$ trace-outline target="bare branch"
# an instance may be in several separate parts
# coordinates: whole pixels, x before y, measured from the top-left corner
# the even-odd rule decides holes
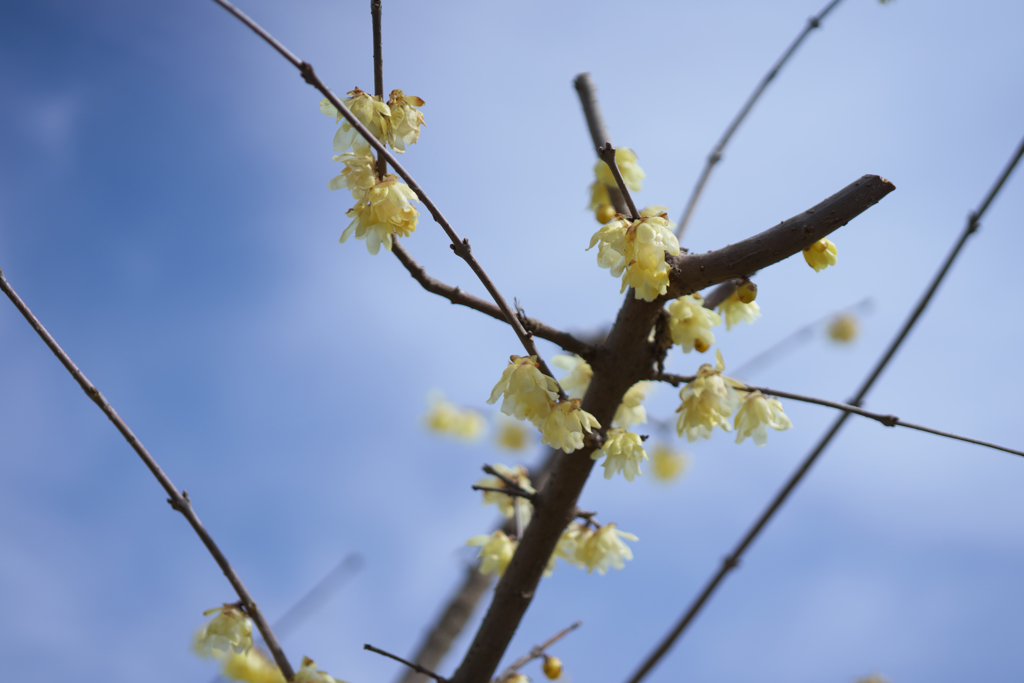
[[[577,621],[553,636],[543,643],[532,648],[529,653],[514,661],[495,681],[495,683],[501,683],[508,680],[522,667],[531,661],[544,656],[546,650],[559,640],[582,625],[582,621]]]
[[[393,238],[393,253],[416,281],[427,291],[448,299],[454,304],[459,304],[478,311],[503,322],[507,321],[500,309],[492,303],[469,294],[456,287],[448,285],[428,275],[424,267],[414,260],[397,238]],[[594,347],[578,339],[570,334],[554,328],[533,318],[518,316],[520,321],[526,330],[533,335],[555,343],[565,350],[587,359],[593,356]]]
[[[611,144],[611,139],[604,122],[596,95],[596,90],[589,73],[581,73],[574,80],[574,85],[579,97],[596,153],[600,156],[600,150],[606,143]],[[617,187],[607,186],[610,200],[616,212],[625,215],[628,210],[621,192]]]
[[[815,397],[763,387],[748,385],[736,390],[749,392],[758,391],[764,394],[832,408],[865,417],[876,421],[888,427],[900,426],[982,446],[1006,452],[1024,457],[1024,452],[995,444],[948,432],[904,421],[894,415],[878,413],[861,408],[857,406]],[[677,375],[668,373],[652,375],[651,380],[666,382],[676,386],[694,381],[696,376]]]
[[[382,0],[370,0],[371,9],[373,44],[374,84],[374,94],[384,102],[382,44]],[[383,179],[387,172],[387,161],[383,156],[378,155],[376,161],[377,178]]]
[[[386,148],[317,76],[312,65],[297,58],[266,31],[226,0],[213,0],[243,22],[299,69],[304,80],[323,94],[346,120],[374,149],[381,158],[385,159],[416,195],[450,238],[452,251],[465,261],[487,290],[516,334],[529,355],[537,357],[539,369],[546,375],[554,377],[536,347],[531,334],[526,331],[492,281],[474,256],[468,239],[461,238],[430,198],[422,189],[411,175]],[[565,399],[564,392],[559,388],[560,398]]]
[[[615,149],[610,142],[601,147],[598,151],[600,157],[610,169],[616,181],[619,191],[622,195],[629,210],[631,220],[639,220],[640,214],[631,196],[615,160]]]
[[[395,660],[418,672],[434,679],[440,683],[446,683],[447,679],[417,664],[408,661],[398,656],[385,651],[368,644],[364,644],[364,649],[377,653]]]
[[[535,494],[527,492],[517,487],[515,488],[501,488],[477,485],[472,485],[471,490],[499,493],[513,497],[524,498],[528,500],[532,500]]]
[[[638,683],[664,656],[683,633],[729,571],[737,567],[744,552],[757,537],[800,482],[843,425],[851,413],[843,412],[791,476],[734,549],[725,559],[719,571],[713,576],[673,628],[645,660],[630,679],[628,683]],[[850,404],[859,406],[875,382],[896,352],[934,295],[966,241],[977,230],[982,216],[1024,154],[1024,139],[977,211],[973,212],[953,249],[935,276],[919,302],[885,353],[865,380]]]
[[[681,239],[714,166],[721,160],[724,149],[736,131],[767,87],[811,31],[819,27],[821,21],[841,0],[831,0],[816,16],[810,18],[802,31],[760,82],[731,123],[708,157],[702,173],[688,200],[687,204],[676,231],[677,238]]]
[[[185,517],[208,550],[240,598],[239,606],[243,608],[256,625],[285,678],[291,678],[293,671],[275,635],[250,594],[225,556],[214,541],[197,516],[186,491],[180,493],[152,456],[101,393],[87,378],[58,344],[9,284],[2,270],[0,270],[0,287],[62,364],[79,384],[86,394],[104,413],[139,456],[169,496],[168,503]]]

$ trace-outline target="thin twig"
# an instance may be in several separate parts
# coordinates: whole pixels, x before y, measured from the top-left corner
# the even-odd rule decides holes
[[[104,413],[139,456],[169,496],[168,503],[185,517],[208,550],[240,598],[240,605],[256,625],[286,680],[293,675],[293,671],[275,635],[250,594],[225,556],[201,522],[193,509],[187,492],[180,493],[155,460],[101,393],[85,376],[16,293],[0,269],[0,287],[62,364],[79,384],[86,394]]]
[[[833,438],[838,432],[851,413],[843,411],[816,446],[791,476],[734,549],[723,561],[722,565],[673,628],[645,660],[629,680],[630,683],[638,683],[668,651],[687,628],[728,572],[737,567],[743,554],[786,500]],[[849,404],[859,406],[872,386],[909,333],[931,300],[970,235],[977,231],[982,216],[1024,154],[1024,140],[1022,140],[1014,155],[978,209],[969,216],[967,223],[955,245],[908,319]]]
[[[384,102],[382,43],[382,0],[370,0],[372,23],[374,79],[374,95]],[[383,156],[378,155],[376,161],[377,178],[383,179],[387,173],[387,161]]]
[[[501,683],[508,680],[513,675],[523,666],[533,660],[544,656],[546,650],[559,640],[582,625],[582,621],[578,621],[556,634],[543,643],[532,648],[529,653],[514,661],[495,681],[495,683]]]
[[[821,21],[841,0],[831,0],[819,14],[809,19],[803,30],[763,78],[728,127],[709,155],[702,173],[690,196],[676,231],[677,238],[681,239],[714,166],[721,160],[724,149],[736,131],[767,87],[811,31],[819,27]]]
[[[578,94],[594,147],[595,152],[599,155],[603,146],[612,142],[604,122],[596,95],[596,90],[589,73],[580,73],[573,82]],[[623,197],[617,186],[606,186],[611,202],[616,212],[624,215],[628,210]]]
[[[616,181],[618,187],[630,212],[630,218],[635,221],[640,219],[640,214],[631,196],[615,160],[615,148],[608,141],[604,146],[599,149],[599,156],[609,167]]]
[[[504,494],[516,498],[522,498],[533,501],[535,493],[530,493],[518,488],[502,488],[477,485],[472,485],[471,490],[478,491],[491,492]]]
[[[441,683],[446,683],[447,679],[417,664],[408,661],[398,656],[385,651],[368,644],[364,644],[364,649],[377,653],[395,660],[420,673],[430,677]]]
[[[312,65],[297,58],[261,27],[226,0],[212,0],[239,19],[259,36],[276,49],[299,70],[304,80],[323,94],[346,120],[376,151],[379,158],[383,157],[416,195],[450,239],[452,251],[466,262],[496,303],[529,355],[537,357],[539,369],[550,378],[554,376],[537,349],[531,334],[527,332],[472,252],[469,240],[460,237],[427,194],[422,189],[411,175],[386,148],[358,119],[324,83],[316,74]],[[560,399],[566,399],[564,391],[559,387]]]
[[[759,391],[763,394],[828,407],[874,420],[888,427],[904,427],[982,446],[1024,457],[1024,452],[984,441],[904,421],[894,415],[878,413],[853,405],[810,396],[763,387],[748,385],[744,387],[737,387],[737,390],[750,392]],[[662,373],[651,377],[654,381],[663,381],[676,386],[694,381],[697,377]]]

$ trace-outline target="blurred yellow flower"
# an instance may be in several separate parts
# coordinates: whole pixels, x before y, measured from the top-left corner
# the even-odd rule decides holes
[[[468,440],[474,440],[481,436],[485,428],[485,419],[478,413],[470,409],[461,409],[444,398],[443,394],[437,391],[432,391],[428,396],[429,409],[424,419],[425,423],[430,430],[439,433],[453,436]]]
[[[522,424],[506,417],[500,413],[495,413],[495,419],[497,423],[496,432],[496,442],[499,447],[513,451],[520,451],[525,449],[530,446],[532,440],[530,431]]]
[[[601,574],[605,574],[610,566],[620,570],[624,568],[624,561],[633,559],[632,551],[621,539],[637,541],[637,537],[630,533],[619,531],[614,523],[604,524],[600,529],[578,540],[575,555],[578,563],[587,567],[589,574],[595,569]]]
[[[494,464],[493,468],[509,479],[515,482],[520,488],[529,493],[534,493],[535,491],[531,484],[527,470],[521,466],[510,467],[500,464]],[[512,518],[514,514],[514,496],[491,491],[483,491],[483,504],[496,504],[501,512],[506,518]],[[477,481],[476,485],[491,488],[505,489],[509,488],[503,480],[496,476],[488,476]],[[524,526],[529,523],[529,501],[521,500],[521,505],[525,505],[523,522]]]
[[[264,653],[255,648],[243,653],[232,653],[222,660],[222,675],[230,680],[245,681],[249,683],[286,683],[285,679],[277,665]]]
[[[216,613],[215,617],[195,633],[193,645],[194,652],[203,657],[220,658],[231,652],[247,652],[252,646],[252,621],[240,608],[232,604],[225,604],[220,607],[210,609],[203,612],[204,617]]]
[[[612,425],[626,430],[633,424],[645,424],[647,420],[647,413],[642,401],[646,398],[646,394],[654,388],[655,382],[641,380],[633,385],[625,394],[613,418]]]
[[[659,443],[654,447],[651,457],[652,473],[656,479],[667,482],[678,478],[688,466],[688,459],[685,453],[675,450],[663,443]]]
[[[504,532],[499,529],[489,535],[485,534],[474,536],[467,541],[467,546],[481,546],[478,556],[482,560],[479,570],[481,574],[495,573],[499,577],[503,575],[515,552],[518,543],[510,539]]]
[[[334,678],[325,672],[318,669],[315,662],[307,657],[303,657],[301,669],[292,678],[292,683],[344,683],[344,682]]]
[[[593,375],[593,371],[590,365],[581,357],[574,355],[554,355],[551,360],[552,364],[561,369],[566,370],[569,374],[562,378],[558,382],[569,398],[583,398]]]
[[[830,323],[828,327],[828,336],[834,341],[842,343],[848,343],[855,339],[859,331],[859,321],[855,316],[849,313],[843,313],[836,316]]]

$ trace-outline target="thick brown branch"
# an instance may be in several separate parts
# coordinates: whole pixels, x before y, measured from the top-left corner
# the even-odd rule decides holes
[[[137,454],[169,496],[168,503],[185,517],[235,590],[240,599],[239,603],[256,625],[282,673],[289,679],[293,675],[293,671],[275,635],[250,594],[225,556],[214,541],[199,519],[193,508],[187,492],[180,492],[137,437],[100,392],[85,376],[11,287],[2,270],[0,270],[0,287],[28,322],[89,397],[110,420]]]
[[[427,291],[449,299],[452,303],[459,304],[478,311],[503,322],[507,321],[500,309],[492,303],[469,294],[456,287],[448,285],[428,275],[424,267],[414,260],[396,238],[393,242],[393,253],[416,281]],[[570,334],[554,328],[538,320],[520,316],[519,319],[526,330],[535,336],[553,342],[565,350],[587,359],[593,355],[594,347],[581,341]]]
[[[675,298],[736,278],[749,277],[755,272],[797,253],[843,226],[896,188],[891,182],[876,175],[866,175],[812,208],[757,235],[717,250],[702,254],[667,255],[666,260],[672,265],[671,284],[665,298]]]

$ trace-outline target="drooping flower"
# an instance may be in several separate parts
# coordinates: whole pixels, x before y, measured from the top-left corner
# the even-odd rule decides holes
[[[598,259],[599,266],[610,270],[613,276],[622,276],[621,292],[633,286],[635,298],[651,301],[667,291],[669,280],[669,267],[665,260],[665,252],[675,255],[680,253],[678,241],[670,229],[667,214],[663,212],[654,216],[644,216],[633,222],[622,216],[618,216],[593,235],[588,250],[599,244]]]
[[[210,609],[203,612],[204,617],[216,613],[216,616],[195,634],[193,648],[198,655],[205,657],[221,658],[231,652],[247,652],[252,646],[252,621],[240,608],[232,604],[225,604],[220,607]]]
[[[245,681],[249,683],[286,683],[285,678],[275,663],[265,654],[258,649],[254,648],[244,653],[232,653],[223,659],[221,672],[222,676],[230,680]]]
[[[391,109],[379,98],[368,94],[357,87],[348,93],[350,97],[342,102],[368,130],[371,134],[383,143],[387,140],[390,128]],[[320,104],[321,112],[329,116],[334,116],[341,125],[334,138],[333,148],[336,153],[341,154],[351,148],[358,157],[371,154],[372,147],[351,125],[347,120],[342,120],[342,115],[326,97]]]
[[[803,255],[807,263],[817,272],[822,270],[837,263],[837,248],[828,238],[823,238],[803,250]]]
[[[685,453],[675,450],[662,442],[655,446],[651,457],[652,471],[655,478],[666,482],[674,480],[682,474],[688,465],[688,460]]]
[[[727,330],[730,330],[732,326],[742,322],[752,323],[761,315],[759,306],[754,300],[747,303],[742,301],[741,294],[738,288],[724,301],[719,305],[718,309],[724,318]]]
[[[828,336],[834,341],[842,343],[847,343],[852,341],[857,335],[859,331],[859,323],[857,318],[853,315],[849,313],[843,313],[835,317],[830,323],[828,327]]]
[[[563,669],[563,664],[559,658],[545,654],[542,669],[546,677],[551,680],[557,679],[561,676]]]
[[[691,295],[679,297],[669,305],[668,310],[670,317],[670,330],[673,342],[682,347],[683,352],[688,353],[694,349],[702,353],[709,349],[715,342],[715,337],[710,328],[721,323],[721,317],[713,311],[703,307],[703,298],[698,292]]]
[[[642,444],[642,440],[639,435],[616,428],[610,428],[607,433],[605,441],[600,450],[595,450],[591,456],[595,461],[604,455],[605,478],[610,479],[616,472],[621,472],[627,481],[632,481],[634,477],[642,475],[640,468],[640,463],[648,458]]]
[[[633,424],[645,424],[647,420],[646,408],[641,404],[648,392],[654,388],[654,382],[641,380],[627,390],[613,418],[612,425],[626,430]]]
[[[702,364],[694,380],[683,387],[679,394],[683,404],[675,411],[680,413],[677,423],[677,431],[680,437],[685,433],[689,441],[693,442],[700,438],[710,438],[712,428],[717,425],[726,431],[732,431],[728,420],[741,402],[735,388],[745,386],[741,383],[721,374],[725,367],[720,350],[716,350],[716,365],[714,369],[710,364]]]
[[[633,541],[639,540],[635,535],[625,532],[619,531],[614,523],[609,523],[577,542],[576,558],[579,563],[587,567],[589,574],[595,569],[603,576],[610,566],[620,570],[625,567],[623,560],[633,560],[632,550],[621,540],[626,539]]]
[[[559,380],[559,383],[569,398],[583,398],[593,375],[593,371],[590,365],[581,357],[574,355],[554,355],[551,360],[552,364],[564,370],[568,371],[568,375]]]
[[[531,434],[524,425],[514,420],[508,418],[500,413],[495,413],[495,419],[497,423],[495,440],[498,446],[505,449],[513,451],[521,451],[527,448],[531,442]]]
[[[536,424],[545,421],[558,397],[556,380],[540,372],[537,356],[524,357],[511,355],[509,364],[492,390],[488,404],[494,404],[500,395],[505,394],[501,407],[501,412],[520,420],[530,420]]]
[[[551,559],[558,558],[562,558],[570,564],[580,566],[585,566],[577,558],[576,552],[578,547],[581,542],[586,540],[591,532],[588,526],[575,521],[569,524],[560,537]]]
[[[484,418],[477,412],[470,409],[462,409],[446,400],[440,392],[432,392],[428,397],[430,408],[424,420],[428,428],[436,432],[453,436],[468,440],[476,439],[483,433],[486,424]]]
[[[600,224],[605,224],[614,217],[615,211],[611,201],[608,187],[618,187],[614,176],[606,163],[602,159],[595,162],[594,171],[596,179],[590,186],[590,193],[591,197],[589,209],[595,212],[595,216]],[[628,188],[634,191],[640,191],[645,174],[636,162],[637,155],[627,148],[618,148],[615,155],[616,163]]]
[[[404,237],[415,231],[419,214],[410,202],[418,200],[414,192],[404,183],[399,181],[396,176],[388,174],[383,180],[377,181],[373,188],[346,214],[353,219],[341,236],[339,242],[343,243],[354,233],[356,238],[366,241],[367,250],[375,256],[378,252],[382,243],[389,252],[393,247],[392,234]]]
[[[534,493],[535,491],[531,484],[527,470],[521,466],[510,467],[500,464],[494,464],[493,468],[509,479],[515,482],[520,488],[529,493]],[[514,514],[514,496],[491,491],[483,491],[483,504],[496,504],[501,512],[506,518],[512,518]],[[507,489],[510,487],[498,476],[488,476],[477,481],[476,485],[490,488]],[[529,520],[529,501],[520,499],[520,506],[525,505],[523,522],[525,527]]]
[[[771,427],[779,432],[793,427],[790,419],[784,414],[781,403],[778,399],[766,397],[759,391],[752,391],[743,396],[742,403],[735,417],[735,427],[737,431],[736,443],[742,443],[748,436],[752,438],[755,444],[759,446],[765,446],[767,438],[766,427]]]
[[[344,682],[334,678],[325,672],[318,669],[316,663],[309,658],[304,656],[300,670],[296,672],[292,680],[293,683],[344,683]]]
[[[421,98],[414,96],[405,96],[402,90],[396,89],[391,92],[387,105],[390,110],[390,125],[388,130],[387,141],[394,150],[399,153],[404,153],[407,145],[416,143],[420,134],[420,128],[424,125],[424,115],[417,107],[422,107],[425,103]]]
[[[364,156],[357,156],[352,153],[348,152],[343,154],[333,156],[333,160],[343,163],[345,167],[340,174],[329,181],[328,188],[333,191],[343,188],[350,189],[353,199],[360,200],[364,199],[369,191],[376,185],[376,173],[373,157],[368,155]]]
[[[467,545],[482,547],[477,557],[481,558],[481,564],[479,570],[481,574],[495,573],[498,577],[502,576],[513,556],[517,547],[517,542],[510,539],[503,531],[499,529],[489,535],[483,534],[472,537],[467,541]]]
[[[552,406],[551,411],[543,423],[536,422],[542,433],[542,443],[556,448],[560,448],[567,453],[571,453],[583,447],[583,432],[591,433],[591,428],[600,428],[600,424],[592,415],[580,409],[580,399],[565,399]]]

